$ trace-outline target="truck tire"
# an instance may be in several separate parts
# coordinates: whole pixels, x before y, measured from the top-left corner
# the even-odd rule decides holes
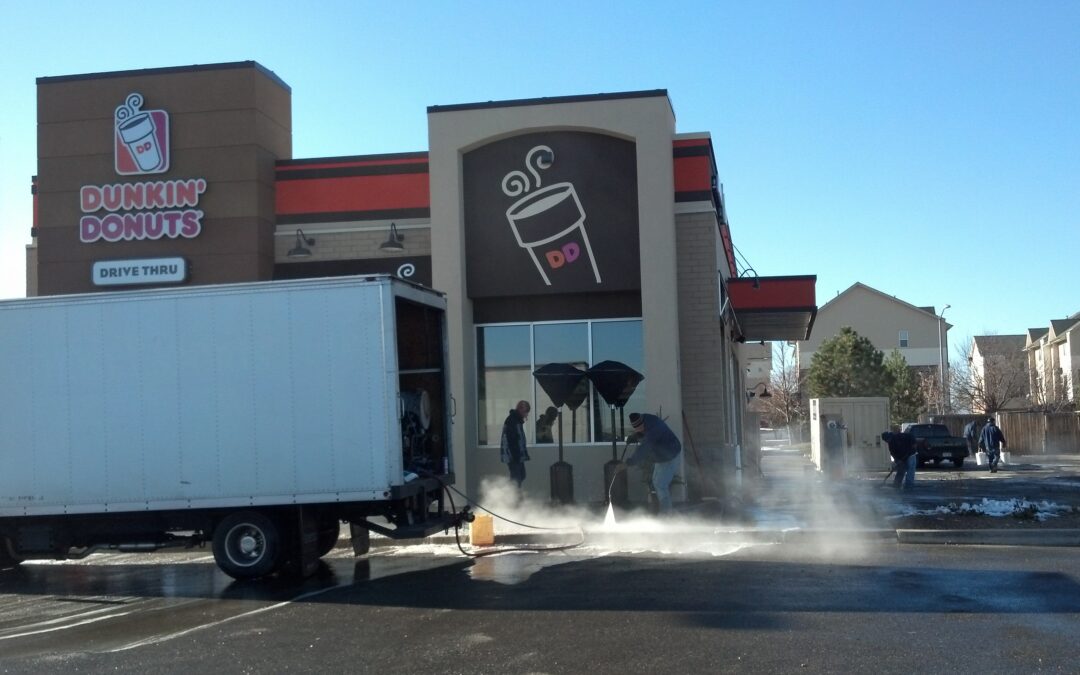
[[[24,559],[16,554],[13,546],[9,538],[0,535],[0,569],[5,569],[17,567]]]
[[[958,458],[960,459],[954,459],[953,462],[955,468],[958,469],[962,468],[964,464],[964,459],[962,458]]]
[[[317,551],[320,558],[326,555],[334,548],[338,541],[340,534],[340,521],[335,518],[320,521],[318,532]]]
[[[227,515],[215,528],[212,547],[216,563],[223,572],[236,579],[251,579],[267,575],[277,570],[284,561],[284,549],[279,525],[272,519],[257,511],[243,511]]]
[[[354,556],[359,556],[367,554],[370,550],[370,529],[354,523],[350,523],[350,533]]]

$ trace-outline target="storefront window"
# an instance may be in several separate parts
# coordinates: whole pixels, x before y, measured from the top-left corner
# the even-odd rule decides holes
[[[477,326],[478,407],[478,444],[493,446],[499,445],[502,424],[509,410],[521,399],[529,400],[533,408],[526,428],[529,444],[553,444],[558,442],[559,427],[557,418],[544,414],[553,403],[531,374],[533,370],[549,363],[569,363],[585,371],[593,364],[608,360],[620,361],[644,374],[641,320],[630,319]],[[572,411],[565,405],[561,410],[563,418],[563,444],[611,442],[611,410],[592,389],[584,404]],[[616,410],[616,430],[625,429],[625,414],[644,406],[646,385],[642,381],[627,405],[623,416]]]
[[[610,321],[594,323],[592,332],[593,362],[598,363],[607,360],[619,361],[644,374],[643,351],[643,341],[640,321]],[[638,386],[622,411],[615,409],[615,429],[617,438],[624,438],[629,431],[628,422],[626,416],[635,411],[644,411],[646,382],[642,381]],[[595,440],[611,442],[612,438],[611,407],[593,390],[592,402],[596,424],[594,434]]]
[[[589,366],[589,325],[583,321],[571,323],[539,324],[534,326],[535,362],[538,368],[550,363],[567,363],[585,371]],[[536,383],[534,408],[536,415],[534,426],[536,433],[535,444],[558,443],[559,427],[558,420],[547,416],[546,412],[552,405],[552,401],[541,387]],[[589,408],[585,400],[573,412],[566,405],[562,409],[562,431],[564,443],[589,442]]]
[[[478,384],[479,396],[478,415],[478,435],[480,445],[499,445],[502,425],[510,409],[521,399],[532,400],[531,325],[483,326],[478,329],[477,342],[479,371]]]

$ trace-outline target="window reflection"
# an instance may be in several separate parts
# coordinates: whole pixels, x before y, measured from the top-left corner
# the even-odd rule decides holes
[[[530,326],[526,325],[492,326],[478,328],[477,339],[478,363],[478,440],[481,445],[498,445],[500,441],[502,424],[509,412],[520,399],[531,399],[532,381]]]
[[[640,320],[614,321],[594,322],[592,326],[592,341],[593,363],[599,363],[606,360],[618,361],[644,374],[643,351],[643,339]],[[623,410],[615,409],[615,438],[625,438],[628,432],[628,422],[626,418],[631,411],[644,411],[646,382],[642,381],[636,388]],[[594,440],[610,442],[612,438],[612,408],[594,391],[592,397],[595,423]]]
[[[589,325],[582,321],[573,323],[539,324],[534,327],[535,362],[537,368],[550,363],[566,363],[574,366],[583,371],[589,368]],[[583,404],[571,411],[568,406],[564,406],[562,411],[563,417],[562,429],[563,443],[590,442],[588,406]],[[553,402],[543,389],[537,384],[536,389],[536,409],[544,411],[553,406]],[[543,442],[550,443],[558,443],[559,425],[555,419],[551,433],[551,439]],[[536,443],[543,443],[537,438]]]
[[[590,321],[482,326],[477,328],[478,407],[478,442],[482,445],[498,446],[502,423],[510,409],[521,399],[529,400],[533,411],[526,429],[530,444],[557,444],[559,439],[559,411],[562,415],[563,443],[610,443],[612,436],[610,408],[591,387],[587,400],[574,411],[566,407],[556,411],[551,400],[531,375],[533,370],[549,363],[568,363],[582,370],[605,360],[616,360],[644,373],[641,320]],[[645,401],[645,382],[641,382],[622,413],[615,412],[616,437],[624,438],[628,423],[624,417],[631,411],[642,409]]]

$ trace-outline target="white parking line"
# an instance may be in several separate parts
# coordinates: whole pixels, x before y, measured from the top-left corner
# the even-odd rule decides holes
[[[56,625],[38,630],[34,630],[8,635],[0,636],[0,640],[6,640],[69,629],[105,620],[121,617],[133,613],[132,611],[125,611],[104,616],[99,616],[63,625]],[[113,610],[115,608],[109,608],[82,613],[78,615],[65,617],[32,625],[40,626],[66,622],[79,616],[87,616],[105,611]]]
[[[119,647],[108,650],[105,653],[114,653],[166,642],[192,633],[224,624],[239,619],[267,612],[335,590],[354,585],[350,582],[302,594],[291,599],[223,619],[196,626],[174,633],[147,638]]]

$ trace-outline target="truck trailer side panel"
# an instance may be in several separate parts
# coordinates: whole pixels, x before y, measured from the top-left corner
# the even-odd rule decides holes
[[[386,498],[392,486],[403,484],[394,283],[385,278],[379,281],[325,280],[99,294],[0,302],[0,517],[227,506],[348,501]],[[414,297],[444,308],[442,297],[409,289]]]

